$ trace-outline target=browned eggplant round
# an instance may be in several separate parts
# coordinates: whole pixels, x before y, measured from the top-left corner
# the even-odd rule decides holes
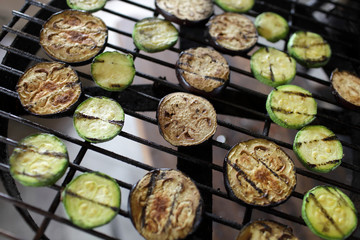
[[[247,52],[253,48],[257,42],[258,36],[256,28],[253,22],[249,18],[244,15],[236,13],[229,12],[225,12],[225,13],[218,15],[212,17],[207,24],[209,40],[210,44],[220,51],[233,55],[239,54],[245,52]]]
[[[225,58],[219,53],[213,49],[202,47],[186,49],[185,51],[181,52],[175,68],[176,70],[176,75],[180,83],[183,87],[191,92],[203,95],[218,95],[228,84],[230,71],[229,66]]]
[[[166,20],[182,25],[190,26],[203,25],[208,22],[213,13],[214,9],[212,0],[184,0],[180,1],[176,0],[156,0],[155,2],[156,10],[162,15],[163,15]]]
[[[107,41],[108,31],[104,22],[99,18],[94,16],[90,13],[77,10],[64,10],[51,16],[44,25],[40,33],[40,43],[42,47],[49,56],[54,59],[60,61],[73,65],[83,65],[91,62],[93,58],[104,50]]]
[[[25,110],[35,115],[42,116],[59,116],[59,114],[65,113],[74,109],[81,95],[81,83],[75,71],[71,67],[59,62],[43,62],[35,65],[27,70],[20,78],[17,84],[16,89],[21,103]]]
[[[296,179],[294,163],[290,158],[279,146],[272,142],[264,139],[252,139],[247,141],[241,142],[232,147],[225,158],[224,165],[224,180],[227,191],[232,198],[237,199],[249,205],[262,206],[275,206],[287,200],[294,189],[296,185]]]
[[[157,111],[157,117],[160,134],[164,137],[165,140],[174,146],[190,146],[197,145],[204,142],[213,136],[216,131],[217,125],[217,118],[215,110],[211,103],[206,99],[196,95],[182,92],[177,92],[166,95],[160,102]]]
[[[333,91],[332,91],[339,103],[346,107],[350,109],[360,109],[360,78],[356,75],[352,73],[347,71],[343,71],[336,69],[331,73],[331,84]]]
[[[270,239],[287,240],[297,240],[298,238],[294,235],[292,230],[290,227],[272,220],[267,220],[259,220],[250,222],[243,227],[239,233],[236,240],[266,240]]]
[[[199,191],[193,181],[178,170],[166,169],[158,169],[147,173],[131,190],[129,196],[129,210],[131,219],[133,224],[139,233],[147,240],[170,240],[183,239],[196,230],[201,221],[203,202]]]

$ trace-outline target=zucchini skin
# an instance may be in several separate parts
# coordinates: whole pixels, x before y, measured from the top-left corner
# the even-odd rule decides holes
[[[341,142],[337,138],[333,132],[324,126],[316,125],[306,126],[299,131],[297,133],[294,140],[293,147],[294,152],[302,164],[308,169],[315,172],[326,173],[334,170],[341,164],[341,160],[343,155],[343,150]],[[338,155],[342,157],[334,159],[330,159],[327,161],[331,163],[325,168],[322,163],[316,164],[317,163],[310,164],[306,156],[304,156],[302,151],[306,151],[306,145],[310,143],[310,147],[312,150],[312,154],[318,153],[319,151],[320,155],[323,151],[332,151],[334,147],[339,151]],[[336,142],[336,146],[328,146],[327,148],[324,146],[316,148],[315,147],[311,148],[311,144],[316,144],[320,142],[327,142],[329,141]],[[313,132],[319,138],[311,139],[313,138],[303,139],[302,143],[300,140],[301,135],[306,132],[308,134]],[[305,149],[301,151],[301,145],[305,145]],[[313,161],[317,159],[311,159]]]
[[[214,0],[215,3],[221,8],[225,11],[230,12],[244,13],[248,11],[253,8],[254,4],[255,4],[255,0],[247,0],[247,2],[246,3],[242,3],[245,1],[243,1],[239,4],[233,3],[235,4],[229,3],[229,0]]]
[[[345,239],[351,235],[356,228],[358,222],[357,215],[357,211],[353,203],[349,197],[339,189],[333,186],[320,185],[313,188],[306,193],[304,197],[301,210],[301,214],[303,219],[310,230],[316,235],[324,239],[329,240],[338,240]],[[335,237],[337,236],[330,236],[324,232],[317,229],[316,228],[311,220],[307,214],[307,209],[309,201],[315,197],[316,191],[321,191],[323,188],[331,194],[336,193],[338,198],[338,205],[342,205],[345,204],[353,213],[353,217],[354,223],[352,228],[351,228],[345,233],[341,236]],[[333,213],[329,213],[327,210],[327,215],[333,218],[334,217]],[[341,225],[337,225],[340,229],[344,226]],[[335,223],[327,222],[326,224],[337,224]],[[315,209],[310,212],[317,211]]]
[[[83,6],[79,6],[78,2],[75,0],[66,0],[68,7],[75,10],[81,10],[89,12],[95,12],[101,10],[106,4],[107,0],[96,0],[101,3],[94,7],[88,6],[87,7],[85,3]]]
[[[9,159],[10,172],[14,179],[15,179],[23,185],[26,186],[37,187],[48,186],[52,185],[56,182],[63,176],[67,169],[69,162],[68,152],[66,146],[61,140],[54,135],[45,133],[37,133],[28,136],[22,139],[15,148],[12,154]],[[46,161],[46,157],[53,155],[54,157],[60,159],[57,161],[63,161],[62,166],[52,175],[46,177],[43,175],[37,176],[28,169],[24,169],[19,172],[16,168],[17,161],[19,161],[20,154],[26,154],[27,151],[35,153],[38,152],[39,156],[43,155],[42,162]],[[47,149],[40,151],[41,144],[46,144],[47,146],[51,143],[50,140],[54,142],[57,146],[52,145],[57,148],[61,148],[63,150],[60,152],[51,152]],[[31,144],[32,140],[39,141],[37,145],[36,143]],[[30,168],[37,163],[33,161],[32,165],[28,167]],[[34,156],[29,156],[34,160]],[[50,166],[54,167],[54,162]]]
[[[257,29],[258,34],[263,37],[267,40],[274,43],[282,39],[285,39],[289,32],[289,27],[287,22],[283,17],[276,13],[272,12],[264,12],[259,15],[256,18],[254,23]],[[267,21],[272,21],[276,20],[274,24],[278,27],[283,28],[283,31],[278,33],[270,32],[275,30],[275,29],[269,26],[264,26],[264,24],[267,24]]]
[[[317,68],[325,66],[329,61],[331,57],[332,52],[330,46],[322,37],[322,36],[316,33],[304,31],[298,31],[293,33],[290,38],[288,42],[287,47],[289,53],[292,57],[296,59],[297,62],[307,68]],[[312,47],[316,47],[319,46],[324,46],[325,53],[319,57],[320,56],[316,56],[316,58],[305,57],[298,55],[305,51],[310,51]],[[309,44],[308,39],[312,40]],[[303,49],[305,50],[298,50]]]

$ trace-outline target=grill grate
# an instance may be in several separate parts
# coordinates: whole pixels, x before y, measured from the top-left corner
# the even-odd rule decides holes
[[[360,49],[357,42],[360,34],[358,29],[360,4],[354,0],[343,1],[327,0],[291,0],[257,1],[254,7],[247,15],[254,18],[263,11],[274,11],[288,18],[291,33],[297,30],[307,30],[321,33],[329,42],[333,50],[332,58],[321,73],[325,78],[299,67],[294,84],[300,85],[311,91],[319,106],[316,124],[322,124],[333,130],[344,146],[345,156],[341,165],[335,172],[327,174],[317,174],[304,169],[298,162],[291,150],[295,131],[281,128],[271,122],[265,111],[265,102],[267,94],[271,89],[258,83],[253,77],[248,67],[251,53],[234,56],[225,55],[231,66],[231,82],[222,96],[209,99],[214,105],[219,117],[218,122],[219,128],[214,138],[203,146],[187,148],[173,148],[159,137],[156,118],[154,114],[159,100],[167,93],[183,90],[175,80],[174,65],[178,53],[190,46],[209,45],[203,37],[205,30],[196,28],[196,37],[193,29],[179,26],[181,40],[175,47],[158,54],[150,54],[144,53],[135,48],[131,39],[131,28],[135,22],[141,19],[137,12],[146,12],[147,16],[157,15],[152,2],[144,1],[109,1],[104,9],[99,12],[108,26],[110,36],[107,45],[107,50],[114,50],[132,54],[135,58],[136,76],[134,84],[121,93],[110,93],[93,86],[88,67],[75,67],[84,85],[85,97],[101,95],[110,97],[118,101],[125,110],[126,115],[134,119],[146,128],[143,135],[123,130],[116,139],[123,139],[150,152],[152,161],[147,161],[123,154],[122,148],[107,149],[107,145],[97,144],[90,144],[63,130],[59,130],[47,124],[45,120],[27,116],[20,105],[15,90],[16,82],[26,68],[36,62],[49,61],[44,55],[39,45],[39,33],[41,26],[51,14],[65,8],[65,1],[54,0],[44,3],[34,0],[27,0],[19,11],[13,11],[13,19],[3,27],[0,36],[0,48],[6,54],[0,66],[1,77],[0,90],[0,152],[1,156],[0,171],[3,183],[7,192],[0,193],[1,204],[7,203],[16,207],[21,215],[20,219],[30,226],[34,232],[25,238],[43,239],[63,239],[52,235],[51,226],[54,222],[85,233],[103,239],[130,239],[126,233],[115,233],[102,228],[91,230],[84,230],[72,224],[60,210],[60,191],[78,173],[99,170],[86,162],[89,152],[108,159],[115,165],[128,166],[138,178],[148,171],[164,165],[178,168],[194,178],[206,203],[203,220],[198,231],[194,233],[193,239],[219,239],[225,237],[234,239],[239,229],[249,221],[259,218],[270,218],[291,226],[299,238],[314,238],[300,216],[300,207],[304,192],[319,184],[327,184],[336,186],[348,193],[358,210],[360,198],[359,178],[360,166],[356,161],[359,153],[360,111],[343,109],[332,96],[328,79],[330,72],[337,67],[360,73]],[[288,152],[296,164],[298,184],[290,199],[285,203],[273,208],[263,208],[246,206],[229,198],[223,186],[222,171],[222,162],[226,152],[233,145],[241,140],[250,138],[264,138],[275,142]],[[75,148],[66,177],[49,188],[49,203],[45,206],[27,199],[21,200],[23,188],[19,191],[9,174],[8,157],[9,148],[15,147],[19,139],[7,131],[13,124],[36,131],[51,133],[59,137]],[[110,173],[117,180],[122,192],[122,205],[118,217],[130,227],[126,196],[135,182]],[[0,235],[10,239],[24,238],[17,230],[0,227]],[[118,3],[135,10],[127,12],[123,9],[112,8],[108,5]],[[275,46],[285,51],[286,41],[281,41]],[[271,45],[261,38],[256,47]],[[222,134],[228,138],[225,143],[216,139]],[[8,37],[16,38],[11,44],[5,44]],[[350,239],[358,239],[360,234],[357,230]],[[120,20],[124,22],[120,27],[112,23]],[[35,214],[44,218],[33,220]],[[220,9],[216,8],[216,13],[221,13]]]

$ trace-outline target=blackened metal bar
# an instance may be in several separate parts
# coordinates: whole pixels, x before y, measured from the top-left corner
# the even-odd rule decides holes
[[[231,221],[218,216],[214,214],[209,212],[205,212],[204,215],[205,217],[209,218],[215,222],[217,222],[230,227],[236,229],[240,230],[243,226],[243,225],[236,222]]]
[[[7,25],[11,27],[15,25],[18,21],[21,18],[17,17],[13,17]],[[24,4],[20,10],[18,11],[22,12],[25,12],[30,6],[29,4]],[[2,41],[6,35],[8,33],[4,32],[1,32],[0,35],[0,41]]]
[[[13,34],[15,34],[24,38],[28,39],[37,43],[39,42],[39,37],[37,37],[31,34],[29,34],[19,30],[11,28],[11,27],[5,25],[1,27],[3,28],[3,30]]]
[[[52,5],[45,4],[41,2],[33,0],[26,0],[28,4],[30,4],[38,7],[49,11],[54,12],[54,13],[59,11],[63,9],[61,9],[56,7],[50,6]]]
[[[38,25],[43,25],[45,22],[46,21],[35,17],[30,16],[27,14],[25,14],[21,12],[14,10],[12,12],[14,16],[16,16],[32,22],[35,23],[40,24]]]
[[[14,235],[14,234],[9,232],[2,229],[0,229],[0,235],[6,237],[6,239],[17,240],[25,240],[20,238],[19,238]]]

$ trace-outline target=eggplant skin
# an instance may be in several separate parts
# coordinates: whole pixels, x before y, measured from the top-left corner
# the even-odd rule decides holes
[[[17,84],[16,89],[21,103],[25,110],[34,115],[45,117],[59,116],[73,110],[80,99],[82,91],[81,86],[81,82],[73,69],[65,64],[57,62],[42,62],[44,63],[39,63],[28,69],[20,78]]]
[[[82,65],[90,63],[95,56],[103,51],[107,41],[108,31],[104,22],[99,18],[94,16],[90,13],[84,11],[74,10],[65,10],[54,14],[45,22],[40,33],[40,44],[50,58],[73,65]]]
[[[295,188],[296,182],[295,165],[289,156],[278,146],[274,143],[265,139],[253,139],[236,144],[232,147],[225,157],[223,168],[224,168],[224,180],[225,186],[230,197],[247,205],[267,207],[270,206],[275,206],[287,200]]]
[[[294,235],[292,230],[290,227],[272,220],[261,219],[254,221],[250,222],[243,227],[240,231],[236,239],[237,240],[266,240],[270,239],[287,240],[298,240],[298,238]]]
[[[170,240],[183,239],[195,231],[200,223],[203,210],[203,201],[199,191],[193,181],[187,176],[178,170],[168,169],[156,169],[148,173],[134,185],[129,194],[129,209],[131,221],[140,234],[147,240]]]
[[[360,109],[360,78],[354,73],[347,71],[335,69],[332,73],[330,78],[331,82],[332,93],[340,104],[346,108],[356,110]]]

